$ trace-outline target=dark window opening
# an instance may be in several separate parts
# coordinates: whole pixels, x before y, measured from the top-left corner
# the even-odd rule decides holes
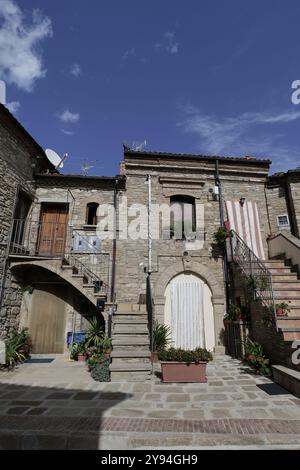
[[[170,199],[170,234],[171,238],[181,239],[185,239],[191,237],[196,231],[196,221],[195,200],[193,197],[187,196],[172,196]]]
[[[89,225],[97,225],[97,210],[99,206],[99,204],[97,203],[88,203],[87,205],[86,220],[86,224]]]

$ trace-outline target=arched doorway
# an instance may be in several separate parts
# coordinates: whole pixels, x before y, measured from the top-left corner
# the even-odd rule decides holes
[[[201,278],[194,273],[185,271],[173,277],[167,286],[165,292],[164,323],[171,327],[172,339],[172,345],[175,347],[180,347],[184,349],[194,349],[197,347],[204,347],[209,350],[213,350],[215,346],[215,340],[214,317],[212,299],[212,293],[207,283]]]

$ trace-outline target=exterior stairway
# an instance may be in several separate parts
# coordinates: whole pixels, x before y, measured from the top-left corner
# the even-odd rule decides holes
[[[275,305],[284,302],[288,304],[290,308],[290,311],[287,316],[277,316],[277,324],[278,328],[282,333],[285,341],[293,341],[300,338],[300,282],[296,273],[292,271],[292,268],[285,259],[276,259],[278,258],[264,262],[265,265],[272,275],[272,279],[274,295]]]
[[[10,256],[10,268],[15,268],[29,265],[43,268],[57,275],[70,284],[77,290],[84,295],[86,299],[96,306],[98,299],[106,299],[106,285],[101,282],[100,278],[93,273],[80,261],[74,257],[66,257],[62,262],[61,258],[31,258],[19,256],[18,257]],[[95,287],[97,282],[101,287],[98,291]]]
[[[146,311],[146,306],[141,304],[119,303],[117,310],[113,317],[112,336],[112,342],[113,350],[111,355],[112,361],[110,367],[112,381],[142,381],[149,380],[151,376],[150,345],[147,316]]]

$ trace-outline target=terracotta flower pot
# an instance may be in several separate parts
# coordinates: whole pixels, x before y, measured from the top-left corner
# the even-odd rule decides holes
[[[77,359],[78,362],[85,362],[86,358],[86,355],[84,354],[78,354]]]
[[[207,362],[191,363],[182,362],[162,361],[161,363],[163,382],[170,382],[193,383],[206,383],[206,368]]]
[[[277,308],[276,311],[276,315],[279,316],[284,316],[285,314],[283,309],[281,308]]]

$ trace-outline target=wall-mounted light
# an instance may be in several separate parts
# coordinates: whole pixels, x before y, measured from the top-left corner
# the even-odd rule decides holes
[[[239,201],[241,206],[243,206],[245,202],[246,198],[245,197],[241,197]]]

